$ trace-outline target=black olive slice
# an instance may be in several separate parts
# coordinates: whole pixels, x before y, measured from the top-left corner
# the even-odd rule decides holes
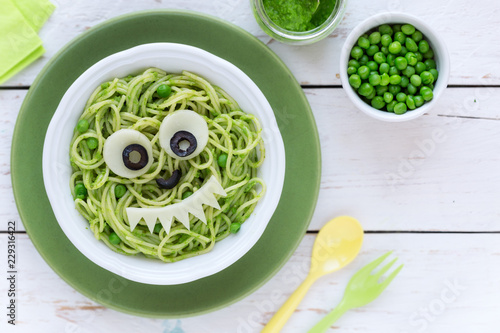
[[[174,170],[171,176],[166,180],[162,178],[160,178],[156,179],[156,180],[158,187],[165,189],[171,189],[175,187],[178,183],[181,177],[181,171],[179,170]]]
[[[133,144],[126,146],[122,153],[122,156],[124,164],[128,169],[135,170],[139,170],[143,168],[148,164],[149,158],[146,149],[142,145],[136,144]]]
[[[187,131],[178,131],[173,136],[170,141],[170,146],[172,150],[177,156],[181,157],[185,157],[190,155],[196,150],[197,146],[197,141],[194,135]],[[190,145],[184,150],[180,148],[180,144],[185,141]]]

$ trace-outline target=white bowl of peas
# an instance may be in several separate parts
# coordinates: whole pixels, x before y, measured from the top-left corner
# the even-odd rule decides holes
[[[444,41],[432,30],[430,26],[414,16],[402,13],[382,13],[373,16],[360,23],[349,35],[342,49],[340,59],[340,74],[343,88],[353,103],[363,112],[379,120],[395,122],[414,119],[429,111],[439,98],[447,86],[450,69],[449,55]]]

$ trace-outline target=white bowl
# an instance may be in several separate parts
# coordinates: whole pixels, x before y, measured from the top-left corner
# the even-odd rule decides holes
[[[170,285],[185,283],[217,273],[234,263],[252,248],[263,233],[277,206],[281,195],[285,172],[285,155],[284,146],[273,111],[266,98],[254,82],[244,73],[234,65],[214,55],[195,47],[171,43],[155,43],[142,45],[108,56],[88,69],[72,84],[63,97],[49,125],[44,143],[43,158],[43,175],[46,191],[57,221],[68,238],[87,258],[107,270],[131,280],[147,284]],[[257,205],[253,213],[243,225],[237,234],[232,234],[215,245],[212,251],[206,254],[172,263],[165,263],[159,260],[149,259],[141,255],[131,256],[115,253],[102,242],[95,239],[93,234],[88,228],[88,223],[77,211],[69,188],[71,171],[69,159],[69,147],[75,126],[92,91],[99,85],[114,78],[138,73],[150,67],[157,67],[172,73],[179,73],[183,70],[191,71],[205,78],[213,84],[221,87],[237,101],[242,109],[257,116],[261,122],[266,152],[266,159],[257,173],[265,181],[268,190],[263,199]]]
[[[450,72],[450,62],[448,50],[443,40],[434,32],[430,26],[415,16],[403,13],[380,13],[369,18],[362,22],[352,30],[342,48],[340,59],[340,73],[342,85],[350,100],[362,111],[368,115],[380,120],[395,122],[404,121],[414,119],[429,111],[435,105],[447,86]],[[401,115],[376,109],[362,100],[354,89],[349,84],[347,72],[348,63],[352,47],[356,44],[359,37],[371,29],[379,26],[383,24],[406,24],[404,23],[412,24],[416,29],[421,31],[434,52],[434,57],[439,75],[437,80],[434,85],[433,94],[433,99],[420,107]]]

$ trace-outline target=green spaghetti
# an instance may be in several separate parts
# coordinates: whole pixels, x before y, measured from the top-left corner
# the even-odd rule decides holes
[[[70,185],[76,208],[89,223],[89,227],[96,237],[116,252],[131,255],[142,253],[147,257],[173,262],[209,252],[216,242],[237,231],[242,223],[250,216],[259,200],[265,193],[265,184],[257,175],[257,169],[263,162],[265,154],[260,124],[256,117],[241,110],[235,100],[219,87],[212,85],[204,79],[192,73],[170,74],[156,68],[149,68],[140,75],[120,78],[101,84],[91,95],[80,118],[70,145],[70,159],[73,172]],[[190,231],[175,219],[168,234],[158,222],[152,234],[143,219],[131,232],[126,212],[126,207],[162,207],[180,202],[197,191],[211,176],[215,176],[227,193],[227,197],[219,198],[220,210],[207,206],[203,206],[207,224],[189,214]],[[159,143],[159,129],[163,119],[168,115],[179,110],[191,110],[202,116],[207,122],[209,133],[208,143],[200,154],[188,160],[174,159],[162,149]],[[127,178],[115,175],[106,164],[103,157],[103,149],[106,139],[120,129],[134,129],[145,135],[151,143],[153,162],[145,174],[134,178]],[[160,177],[168,178],[176,170],[180,170],[182,175],[177,185],[171,189],[160,188],[155,181]],[[164,93],[159,87],[169,86],[168,96],[161,97]]]

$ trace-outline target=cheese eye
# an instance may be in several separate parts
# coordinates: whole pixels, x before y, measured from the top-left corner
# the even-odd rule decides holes
[[[185,160],[193,158],[200,154],[205,147],[208,141],[208,126],[204,118],[196,112],[188,110],[179,110],[165,117],[160,127],[159,141],[162,148],[173,158],[180,160]]]
[[[133,178],[141,176],[149,170],[153,162],[152,145],[148,138],[143,134],[138,131],[131,129],[123,129],[114,133],[106,139],[103,149],[103,157],[107,165],[116,175],[128,178]]]

